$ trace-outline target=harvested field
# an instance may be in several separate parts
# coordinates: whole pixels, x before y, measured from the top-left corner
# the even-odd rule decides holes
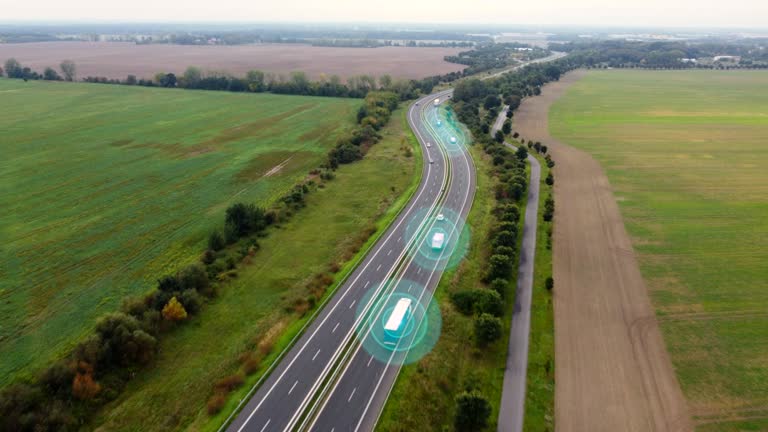
[[[590,72],[550,108],[550,132],[560,139],[591,154],[605,168],[634,247],[676,373],[697,429],[705,431],[723,430],[765,431],[768,418],[768,213],[768,86],[768,74],[758,71],[658,71],[616,70]]]
[[[554,171],[556,208],[553,255],[555,332],[555,424],[558,431],[576,432],[617,431],[686,431],[692,428],[685,403],[656,320],[652,305],[610,184],[601,166],[589,154],[565,145],[549,136],[548,115],[550,105],[560,97],[570,85],[582,77],[584,72],[575,72],[544,88],[540,97],[526,99],[515,116],[514,127],[526,139],[538,140],[547,145],[557,164]]]
[[[458,48],[419,48],[397,47],[361,48],[316,47],[299,44],[272,44],[224,46],[200,46],[163,44],[145,45],[115,42],[41,42],[43,43],[0,44],[0,62],[13,57],[23,64],[39,71],[49,66],[57,68],[61,61],[67,59],[76,62],[78,77],[95,76],[124,79],[129,73],[141,78],[150,78],[159,72],[181,73],[189,66],[197,66],[206,71],[217,71],[243,76],[248,70],[257,69],[267,73],[288,75],[292,71],[304,71],[311,79],[318,79],[324,74],[328,76],[337,75],[343,78],[364,74],[377,76],[388,74],[396,78],[419,78],[462,70],[465,66],[443,61],[444,56],[455,54],[463,50]]]

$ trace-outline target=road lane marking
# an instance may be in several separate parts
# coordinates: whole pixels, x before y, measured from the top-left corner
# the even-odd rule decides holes
[[[364,286],[364,288],[368,288],[367,287],[370,283],[370,281],[367,281]]]
[[[351,393],[348,399],[348,404],[351,401],[354,395],[357,388],[356,386]]]
[[[288,393],[290,395],[298,383],[298,381],[297,379],[290,389]]]
[[[349,307],[350,310],[352,307],[353,307],[356,302],[356,300],[353,300]]]
[[[314,356],[312,357],[312,361],[314,361],[318,355],[320,353],[321,349],[318,349]]]
[[[381,269],[382,265],[383,264],[379,264],[376,270],[377,272]]]
[[[402,236],[400,236],[397,241],[400,242],[402,240]]]
[[[420,274],[421,270],[421,268],[420,266],[417,270],[417,274]]]
[[[392,250],[391,248],[387,254],[387,256],[391,255],[392,251]]]
[[[337,323],[334,327],[332,331],[332,333],[336,333],[335,332],[339,326],[340,323]]]
[[[262,428],[260,432],[263,432],[267,427],[271,421],[271,419],[268,419],[264,426]]]
[[[413,284],[410,284],[407,291],[410,292],[411,292],[411,290],[413,286]]]
[[[372,356],[370,356],[370,358],[368,362],[367,363],[367,367],[370,367],[372,361],[374,357]]]

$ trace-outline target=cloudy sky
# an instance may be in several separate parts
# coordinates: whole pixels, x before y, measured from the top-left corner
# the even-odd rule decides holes
[[[386,0],[380,1],[340,0],[219,0],[215,1],[163,0],[36,0],[32,1],[0,0],[0,21],[24,20],[173,21],[219,21],[262,22],[266,21],[407,22],[531,24],[627,26],[745,27],[768,28],[768,0],[532,0]]]

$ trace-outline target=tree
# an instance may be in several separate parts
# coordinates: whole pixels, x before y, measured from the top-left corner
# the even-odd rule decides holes
[[[545,282],[545,287],[548,291],[552,291],[552,290],[554,286],[554,281],[552,277],[550,276],[549,278],[548,276]]]
[[[53,69],[49,67],[46,67],[43,74],[43,78],[44,80],[55,81],[61,80],[61,76]]]
[[[551,172],[550,172],[546,178],[546,180],[545,181],[547,185],[552,186],[554,183],[554,178]]]
[[[184,87],[189,88],[197,88],[199,84],[202,79],[202,71],[198,68],[193,66],[189,66],[185,71],[182,76],[182,80]]]
[[[524,160],[528,157],[528,152],[526,148],[522,146],[519,146],[516,152],[516,157],[520,160]]]
[[[5,63],[5,72],[8,78],[23,78],[23,69],[20,63],[14,58],[9,58]]]
[[[484,313],[475,319],[475,336],[478,343],[482,346],[484,346],[499,339],[501,335],[502,327],[501,320],[493,315],[486,313]]]
[[[219,230],[215,230],[209,235],[208,244],[208,248],[214,251],[218,251],[224,248],[226,245],[224,237]]]
[[[475,300],[475,311],[480,314],[490,314],[499,317],[503,315],[504,307],[502,298],[499,292],[489,289],[477,289]]]
[[[137,83],[137,79],[135,75],[129,74],[126,79],[125,84],[128,85],[136,85]]]
[[[74,81],[76,77],[76,66],[74,62],[70,60],[65,60],[60,64],[60,68],[64,77],[65,81]]]
[[[175,75],[176,74],[170,73],[162,75],[161,74],[159,81],[160,86],[168,88],[176,87],[177,83],[177,79]]]
[[[379,85],[381,89],[390,89],[391,86],[393,81],[391,76],[387,74],[380,76],[379,78]]]
[[[496,131],[494,138],[497,143],[503,143],[504,141],[504,134],[501,130],[497,130],[499,131]]]
[[[489,259],[489,263],[488,280],[491,280],[499,278],[508,278],[510,271],[510,267],[511,257],[506,255],[493,254]]]
[[[491,413],[491,407],[488,401],[483,395],[476,391],[468,392],[465,391],[457,396],[455,400],[456,406],[456,411],[454,424],[457,432],[475,432],[484,429],[487,425],[488,419]]]
[[[251,70],[247,72],[245,80],[247,84],[248,90],[252,92],[260,92],[264,91],[266,87],[265,82],[265,76],[264,72],[257,70]]]
[[[204,266],[198,263],[194,263],[187,266],[180,270],[177,276],[180,290],[192,290],[201,291],[207,288],[209,284],[208,277]]]
[[[162,310],[162,314],[163,318],[169,321],[179,321],[183,320],[187,318],[187,313],[185,309],[182,304],[181,304],[174,295],[169,301]]]
[[[502,129],[503,133],[506,135],[510,133],[511,131],[512,124],[510,120],[506,120],[503,124]]]
[[[4,70],[1,66],[0,68],[0,77],[3,77],[4,75]]]
[[[101,390],[101,386],[93,378],[93,367],[87,363],[82,361],[78,363],[78,370],[72,382],[72,393],[75,398],[82,400],[89,400],[96,396]]]
[[[239,237],[261,230],[265,228],[264,214],[264,210],[252,204],[236,203],[226,209],[225,222],[227,226],[231,226]]]
[[[495,95],[489,95],[485,98],[483,106],[487,110],[489,110],[500,105],[501,105],[501,100]]]

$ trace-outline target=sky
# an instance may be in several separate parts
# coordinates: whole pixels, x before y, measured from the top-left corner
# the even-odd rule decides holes
[[[368,2],[357,0],[226,0],[206,1],[174,0],[36,0],[32,1],[0,0],[0,21],[124,21],[267,22],[366,22],[503,24],[596,26],[760,28],[768,28],[768,0],[526,0],[388,0]]]

